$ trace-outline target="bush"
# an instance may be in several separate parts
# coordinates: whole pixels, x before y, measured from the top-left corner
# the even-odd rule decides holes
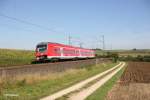
[[[150,62],[150,56],[143,56],[139,55],[136,57],[131,56],[123,57],[119,57],[119,60],[124,61],[140,61],[143,62],[141,61],[146,62]]]
[[[114,63],[118,61],[119,55],[118,57],[118,53],[114,52],[113,53],[111,52],[106,52],[106,54],[104,55],[96,55],[97,58],[112,58],[112,60]]]

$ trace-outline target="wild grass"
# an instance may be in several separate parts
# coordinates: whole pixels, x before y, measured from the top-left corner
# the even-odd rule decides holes
[[[118,63],[107,63],[106,65],[102,64],[95,66],[90,66],[79,69],[75,69],[69,70],[65,72],[50,74],[46,76],[39,76],[41,75],[33,76],[27,76],[17,81],[13,82],[6,82],[0,85],[1,86],[0,99],[5,100],[6,98],[5,94],[15,94],[19,96],[15,97],[9,97],[9,99],[20,100],[36,100],[40,98],[51,94],[62,89],[74,84],[80,81],[97,74],[106,70],[113,67],[113,66],[117,64]],[[8,97],[7,98],[8,100]]]
[[[12,66],[17,65],[30,64],[34,58],[34,51],[24,50],[19,50],[5,49],[0,49],[0,67]]]

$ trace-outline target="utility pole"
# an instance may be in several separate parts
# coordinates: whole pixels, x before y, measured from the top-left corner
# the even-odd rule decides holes
[[[111,45],[111,51],[112,49],[112,43]]]
[[[71,45],[71,38],[72,38],[69,34],[68,40],[68,44]]]
[[[103,41],[102,39],[103,45],[103,50],[105,50],[105,38],[103,34],[102,37]]]
[[[105,54],[105,39],[104,35],[101,36],[102,40],[101,41],[103,45],[103,57]]]
[[[79,44],[80,48],[82,48],[83,43],[81,41]]]
[[[104,51],[105,49],[105,38],[103,34],[100,38],[100,43],[102,43],[103,47],[102,47]]]

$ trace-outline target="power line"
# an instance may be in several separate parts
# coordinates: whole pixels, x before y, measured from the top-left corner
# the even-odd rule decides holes
[[[38,24],[33,23],[26,21],[24,21],[24,20],[13,17],[8,16],[0,13],[0,16],[8,19],[13,20],[17,22],[18,22],[29,25],[33,26],[46,30],[56,32],[58,32],[53,30]],[[67,44],[72,45],[72,37],[70,36],[68,37],[68,41],[69,43]],[[23,28],[23,30],[24,30],[24,29]],[[29,31],[29,30],[28,29],[28,31]]]
[[[59,31],[56,31],[47,27],[43,26],[39,24],[31,23],[31,22],[20,19],[13,17],[0,13],[0,16],[14,21],[22,23],[28,25],[34,26],[42,29],[45,30],[57,33]],[[82,47],[84,43],[82,42],[78,39],[72,38],[70,35],[68,38],[68,44],[71,45],[72,45],[72,43],[73,41],[78,42],[80,47]],[[104,36],[103,39],[103,50],[105,48],[104,45]],[[22,29],[26,31],[32,31],[30,30]]]
[[[22,28],[23,27],[12,26],[14,27],[7,25],[9,24],[4,23],[6,24],[0,24],[2,27],[6,27],[10,29],[11,28],[18,30],[27,31],[32,33],[35,32],[34,30]]]
[[[71,45],[73,45],[76,41],[78,43],[79,47],[83,47],[83,45],[84,43],[80,41],[80,40],[69,35],[68,38],[68,44]]]
[[[13,20],[17,22],[18,22],[29,25],[33,26],[46,30],[56,32],[56,31],[41,25],[33,23],[20,19],[13,17],[8,16],[0,13],[0,16],[8,19]]]

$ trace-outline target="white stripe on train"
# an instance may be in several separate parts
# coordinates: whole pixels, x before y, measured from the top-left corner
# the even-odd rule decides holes
[[[94,58],[94,56],[89,57],[87,56],[48,56],[46,57],[50,59],[55,58],[65,59],[78,58]]]

